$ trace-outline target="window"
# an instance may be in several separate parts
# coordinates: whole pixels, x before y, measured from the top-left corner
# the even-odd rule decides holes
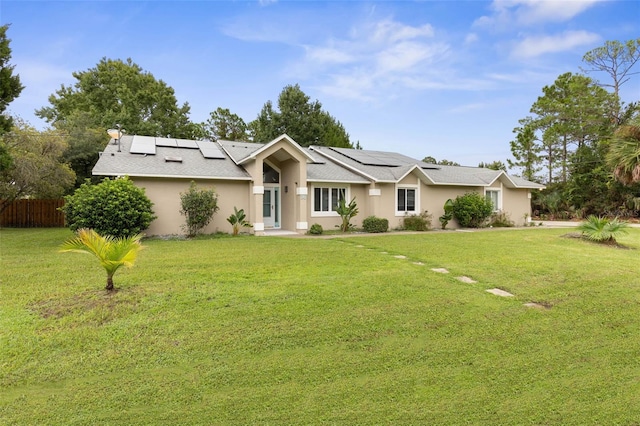
[[[500,200],[500,191],[498,190],[486,190],[485,192],[485,196],[487,200],[491,201],[493,205],[493,211],[497,211],[501,209]]]
[[[329,214],[337,210],[340,200],[346,200],[346,188],[342,187],[315,187],[314,192],[313,209],[314,213],[320,213],[325,212]]]
[[[416,212],[416,189],[412,188],[397,188],[397,212]]]

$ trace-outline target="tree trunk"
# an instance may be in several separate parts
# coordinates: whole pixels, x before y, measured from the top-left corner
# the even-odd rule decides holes
[[[107,284],[105,288],[108,291],[113,291],[114,289],[113,279],[111,275],[110,274],[107,278]]]

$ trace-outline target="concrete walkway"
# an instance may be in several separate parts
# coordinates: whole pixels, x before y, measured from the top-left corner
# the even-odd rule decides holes
[[[544,227],[561,228],[567,228],[576,227],[584,221],[540,221],[534,220],[533,223],[537,224],[542,223]],[[640,223],[629,223],[629,226],[635,228],[640,228]]]

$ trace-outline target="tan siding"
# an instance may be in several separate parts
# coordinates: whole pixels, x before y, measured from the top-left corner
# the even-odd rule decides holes
[[[469,192],[476,192],[482,194],[482,188],[472,187],[431,186],[422,186],[421,199],[421,205],[422,211],[427,210],[432,216],[432,227],[436,228],[440,228],[439,217],[444,214],[444,203],[449,199],[455,200],[456,197],[463,195]],[[456,228],[460,226],[453,220],[448,223],[447,228]]]
[[[154,204],[153,209],[157,217],[146,232],[147,235],[163,235],[184,234],[182,227],[185,223],[184,216],[180,214],[180,193],[188,190],[191,180],[181,179],[174,179],[132,178],[133,182],[140,187],[145,188],[146,194]],[[211,223],[205,228],[204,233],[231,232],[231,226],[226,220],[233,212],[233,208],[244,209],[247,214],[250,207],[249,200],[249,182],[195,180],[198,187],[202,189],[214,188],[218,195],[218,205],[220,209],[214,216]]]
[[[503,190],[503,206],[502,210],[507,213],[509,217],[517,226],[521,226],[525,224],[525,217],[524,219],[525,212],[530,218],[531,214],[531,203],[529,197],[529,190],[525,189],[512,189],[504,187]]]

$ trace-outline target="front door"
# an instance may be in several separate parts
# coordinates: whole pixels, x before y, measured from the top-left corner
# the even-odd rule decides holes
[[[280,228],[280,187],[265,187],[263,199],[263,219],[265,228]]]

